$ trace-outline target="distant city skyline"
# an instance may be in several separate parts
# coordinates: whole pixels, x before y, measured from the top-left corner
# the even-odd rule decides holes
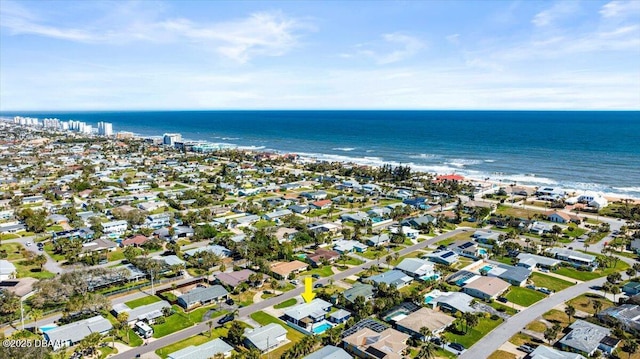
[[[239,1],[5,1],[0,1],[0,111],[275,109],[563,109],[640,110],[640,1],[375,1],[341,2],[277,1],[263,2]]]

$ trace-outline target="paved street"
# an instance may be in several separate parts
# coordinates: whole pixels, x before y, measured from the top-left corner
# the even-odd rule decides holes
[[[145,346],[138,347],[112,357],[114,359],[129,359],[133,358],[138,354],[142,354],[156,350],[171,344],[188,338],[202,332],[208,331],[208,327],[205,321],[191,327],[156,340]],[[291,298],[301,295],[304,288],[302,286],[278,296],[270,298],[243,308],[239,309],[239,318],[247,317],[252,313],[259,311]],[[465,230],[465,228],[458,228],[458,229],[419,243],[403,249],[399,252],[400,256],[405,255],[419,249],[424,248],[429,245],[436,242],[450,237]],[[337,281],[359,272],[368,268],[376,262],[370,261],[360,265],[349,269],[329,277],[323,278],[316,281],[318,283],[327,284],[330,279]],[[385,256],[380,258],[381,263],[384,263]]]

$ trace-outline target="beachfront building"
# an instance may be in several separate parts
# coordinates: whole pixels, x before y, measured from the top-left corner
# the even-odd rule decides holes
[[[429,339],[429,337],[427,337],[420,332],[421,328],[425,327],[429,329],[432,336],[440,334],[450,325],[455,321],[455,317],[448,315],[443,312],[438,311],[424,307],[394,322],[396,329],[404,333],[406,333],[419,340],[425,341]]]
[[[99,315],[90,318],[68,324],[48,330],[43,334],[45,340],[51,344],[54,351],[77,344],[83,339],[93,333],[99,333],[103,335],[107,334],[113,327],[110,321]]]
[[[255,348],[262,353],[268,352],[288,342],[287,335],[287,330],[280,325],[275,323],[270,323],[270,324],[250,330],[245,330],[245,339],[244,341],[247,346],[251,348]]]
[[[226,358],[230,357],[234,348],[219,338],[215,339],[196,346],[192,345],[172,353],[167,356],[167,359],[203,359],[216,358],[219,354]]]
[[[163,136],[163,144],[166,145],[170,146],[174,146],[176,142],[181,142],[182,138],[181,134],[177,133],[165,133]]]
[[[285,311],[284,314],[285,322],[296,329],[307,334],[321,334],[328,329],[334,326],[324,318],[332,308],[332,304],[318,298],[316,298],[310,302],[297,305]]]

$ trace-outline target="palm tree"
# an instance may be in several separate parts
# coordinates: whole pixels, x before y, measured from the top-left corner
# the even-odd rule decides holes
[[[633,340],[627,340],[622,348],[622,350],[628,353],[629,355],[629,359],[631,358],[631,355],[637,352],[639,346],[637,341]]]
[[[426,342],[421,346],[420,350],[416,356],[415,358],[418,359],[430,359],[435,357],[435,348],[432,342]]]
[[[431,330],[428,328],[424,326],[419,329],[420,334],[423,336],[423,341],[427,341],[432,335]]]
[[[42,310],[38,309],[32,309],[30,313],[31,318],[34,320],[34,326],[35,334],[38,334],[38,329],[37,320],[41,318],[42,318],[43,315]]]
[[[610,290],[613,296],[613,300],[615,304],[615,296],[621,292],[620,286],[614,285],[612,286],[611,286]]]
[[[123,330],[122,329],[126,330],[127,338],[127,343],[129,343],[130,342],[129,337],[129,333],[128,322],[129,316],[128,312],[122,312],[118,314],[117,318],[119,330]]]
[[[571,322],[571,318],[575,315],[576,311],[575,307],[570,304],[567,304],[565,308],[565,312],[567,315],[569,319],[570,324]]]
[[[597,315],[601,309],[603,305],[602,302],[601,302],[597,300],[592,300],[592,305],[596,313]]]
[[[479,321],[478,317],[476,314],[472,313],[465,313],[465,320],[467,324],[467,327],[473,328],[478,325]]]

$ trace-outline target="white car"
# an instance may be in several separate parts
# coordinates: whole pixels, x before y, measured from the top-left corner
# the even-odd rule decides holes
[[[30,246],[33,244],[30,242],[26,242],[26,246]]]

